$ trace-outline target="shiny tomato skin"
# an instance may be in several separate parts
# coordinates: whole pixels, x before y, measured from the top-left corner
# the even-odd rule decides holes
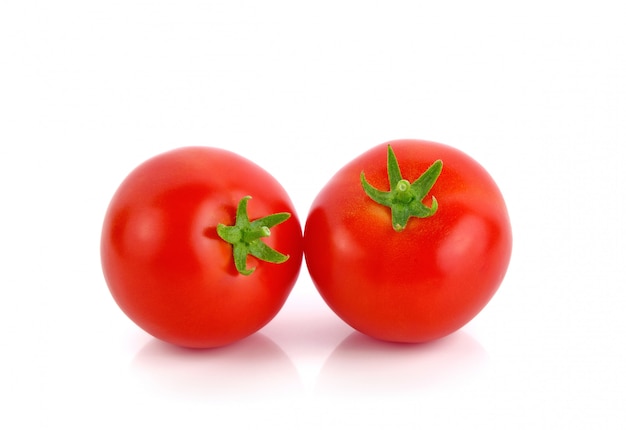
[[[306,264],[316,287],[325,301],[336,314],[356,330],[382,340],[412,343],[426,342],[448,335],[465,325],[488,303],[500,285],[506,273],[512,250],[512,234],[508,213],[502,196],[495,182],[483,167],[460,150],[438,143],[415,140],[397,140],[374,147],[349,163],[333,176],[313,202],[305,225],[304,242]],[[364,193],[359,179],[362,171],[372,186],[382,190],[389,190],[386,156],[389,143],[395,153],[403,177],[413,183],[437,158],[443,160],[443,170],[423,203],[430,207],[433,195],[438,201],[438,211],[430,218],[410,218],[406,228],[399,233],[392,229],[390,209],[373,201]]]
[[[302,260],[302,229],[291,200],[277,180],[256,164],[230,151],[206,147],[186,147],[173,150],[151,158],[132,171],[115,192],[105,216],[101,238],[101,260],[104,275],[112,296],[126,315],[145,331],[166,342],[190,348],[208,348],[226,345],[254,333],[271,320],[282,307],[298,276]],[[219,223],[233,225],[238,202],[245,196],[252,196],[247,206],[250,220],[281,212],[290,212],[291,218],[272,228],[270,236],[262,240],[269,246],[291,258],[280,264],[266,263],[248,255],[248,266],[256,269],[250,276],[241,275],[235,269],[232,246],[218,237],[216,227]]]

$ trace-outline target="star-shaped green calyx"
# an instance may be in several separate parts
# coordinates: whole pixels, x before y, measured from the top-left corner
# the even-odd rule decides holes
[[[243,275],[249,275],[253,273],[255,268],[248,269],[246,264],[247,256],[251,255],[263,261],[279,264],[284,262],[290,257],[273,249],[260,240],[271,235],[269,229],[287,220],[291,215],[287,212],[272,214],[250,222],[247,211],[247,203],[251,198],[249,195],[241,199],[237,207],[235,224],[231,226],[227,226],[223,224],[218,224],[217,229],[217,233],[220,238],[233,246],[233,256],[236,268],[239,273]]]
[[[431,189],[442,171],[443,164],[441,160],[436,161],[416,180],[412,183],[402,177],[399,166],[391,145],[388,145],[387,162],[388,175],[390,186],[390,191],[382,191],[375,188],[367,182],[363,171],[360,177],[362,186],[366,194],[375,202],[391,208],[393,230],[402,231],[406,226],[410,217],[426,218],[434,215],[438,208],[438,202],[433,195],[430,209],[421,202]]]

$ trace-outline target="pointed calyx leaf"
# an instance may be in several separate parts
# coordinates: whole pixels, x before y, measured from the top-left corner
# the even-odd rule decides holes
[[[271,235],[270,229],[275,226],[287,220],[291,215],[285,212],[273,214],[260,218],[250,222],[247,211],[247,202],[252,198],[249,196],[244,196],[238,204],[236,215],[235,224],[231,226],[227,226],[223,224],[218,224],[217,229],[217,233],[220,238],[232,245],[234,262],[239,273],[243,275],[249,275],[254,272],[254,268],[248,269],[246,264],[247,256],[251,255],[263,261],[279,264],[284,262],[290,257],[271,248],[260,239]]]
[[[406,226],[410,217],[426,218],[434,215],[438,208],[438,202],[433,195],[430,209],[421,202],[431,189],[441,173],[443,165],[441,160],[436,161],[416,180],[412,183],[402,177],[398,162],[391,146],[388,144],[387,163],[387,168],[390,187],[390,191],[382,191],[375,188],[367,182],[363,171],[360,177],[362,186],[366,194],[374,201],[391,209],[393,230],[402,231]]]

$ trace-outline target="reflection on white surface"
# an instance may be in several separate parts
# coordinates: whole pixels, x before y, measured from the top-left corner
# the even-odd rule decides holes
[[[152,388],[163,390],[170,394],[185,397],[212,397],[226,400],[235,398],[242,399],[269,395],[273,396],[290,395],[302,389],[302,385],[293,363],[278,345],[262,334],[256,333],[248,338],[225,347],[205,350],[186,349],[170,345],[155,339],[149,341],[136,355],[131,366],[133,373]]]
[[[438,387],[470,375],[480,369],[487,360],[487,354],[481,345],[472,337],[464,331],[459,331],[443,339],[423,344],[405,344],[382,342],[357,332],[348,336],[341,342],[324,363],[317,382],[316,391],[321,394],[380,395],[400,395]]]

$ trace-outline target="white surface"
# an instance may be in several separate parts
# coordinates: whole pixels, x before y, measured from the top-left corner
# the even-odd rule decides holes
[[[250,1],[7,1],[0,3],[0,287],[2,428],[320,428],[335,423],[340,428],[625,428],[626,271],[624,267],[624,143],[626,139],[626,34],[620,2],[529,1],[514,3],[487,1],[326,2]],[[229,148],[255,161],[274,174],[294,198],[302,222],[317,191],[339,167],[375,144],[402,137],[430,139],[456,146],[482,163],[498,182],[508,203],[514,229],[514,256],[502,288],[487,308],[461,331],[437,343],[419,346],[386,345],[355,334],[332,314],[317,295],[305,269],[283,311],[258,334],[228,349],[190,353],[155,342],[125,317],[111,299],[99,269],[99,229],[109,198],[127,173],[146,158],[174,147],[199,144]]]

